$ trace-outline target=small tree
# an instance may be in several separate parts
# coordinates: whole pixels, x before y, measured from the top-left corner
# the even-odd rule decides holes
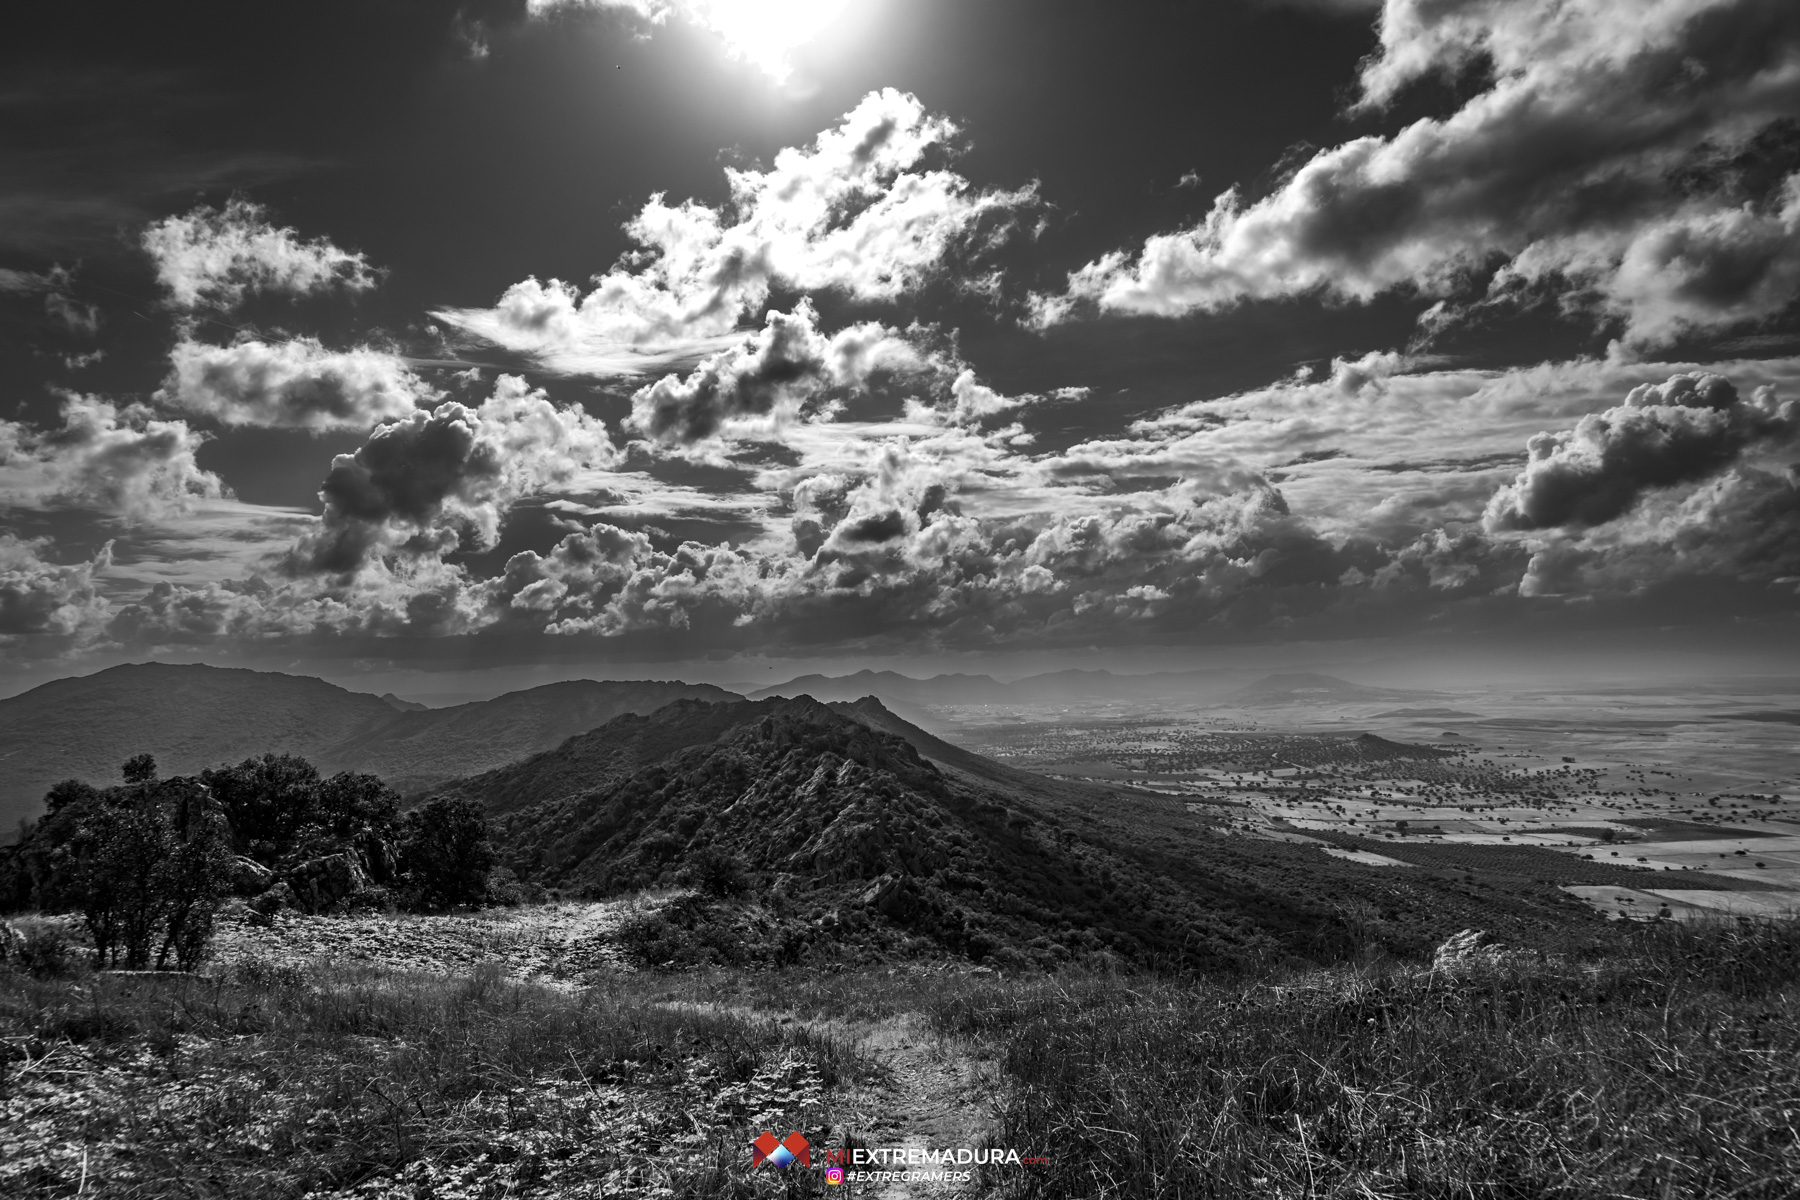
[[[171,850],[155,882],[164,935],[156,963],[158,970],[166,968],[172,951],[178,968],[192,971],[203,959],[211,940],[217,907],[226,890],[226,874],[230,856],[228,833],[222,816],[204,787],[185,781],[181,791],[164,811],[168,818]]]
[[[116,965],[121,948],[128,968],[142,968],[148,964],[151,945],[160,920],[157,883],[169,851],[167,827],[154,807],[134,802],[139,797],[127,795],[114,797],[94,811],[75,836],[75,885],[84,919],[95,946],[98,966]]]
[[[485,895],[489,874],[497,861],[485,817],[478,805],[465,798],[448,799],[438,796],[405,816],[401,857],[401,870],[417,907],[444,908],[459,904],[479,904]]]
[[[153,756],[147,753],[141,753],[128,759],[122,766],[122,774],[126,784],[140,784],[155,781],[157,774],[157,766]]]

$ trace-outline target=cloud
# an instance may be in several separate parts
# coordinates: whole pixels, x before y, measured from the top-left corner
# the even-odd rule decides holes
[[[1705,479],[1731,466],[1750,445],[1767,439],[1792,436],[1800,426],[1800,413],[1793,402],[1777,402],[1772,388],[1762,388],[1746,402],[1722,376],[1699,373],[1674,375],[1664,385],[1634,388],[1622,405],[1585,417],[1568,433],[1540,433],[1528,441],[1530,460],[1515,481],[1494,494],[1483,519],[1490,533],[1601,525],[1627,513],[1647,491]]]
[[[518,377],[501,375],[491,396],[476,409],[451,401],[378,427],[358,451],[336,456],[319,492],[324,508],[319,528],[301,539],[286,557],[285,568],[291,574],[356,572],[386,555],[435,560],[461,549],[486,549],[495,544],[505,511],[521,497],[570,480],[579,470],[609,466],[615,455],[603,425],[579,409],[560,409]]]
[[[316,338],[301,337],[274,343],[248,338],[224,347],[182,339],[170,350],[171,371],[157,397],[161,402],[235,426],[314,430],[364,430],[378,422],[405,416],[436,397],[399,356],[365,347],[342,351],[327,351]]]
[[[74,271],[56,264],[49,271],[38,273],[0,267],[0,293],[23,294],[44,294],[44,311],[70,332],[91,337],[98,333],[102,320],[102,313],[97,305],[82,303],[69,294],[73,284]]]
[[[719,37],[731,55],[761,68],[776,83],[784,82],[792,73],[791,54],[813,40],[833,24],[849,5],[849,0],[527,0],[526,10],[536,17],[561,10],[610,10],[627,13],[651,25],[660,25],[675,15]]]
[[[0,644],[14,644],[23,638],[50,639],[62,642],[83,640],[98,632],[109,615],[109,607],[94,581],[111,563],[111,543],[102,546],[90,561],[64,565],[47,562],[42,555],[49,547],[48,539],[24,539],[0,531]]]
[[[569,282],[528,279],[508,289],[492,309],[447,309],[433,314],[448,325],[534,358],[550,371],[597,376],[637,374],[695,360],[730,344],[741,319],[762,307],[775,283],[804,292],[834,291],[863,302],[895,299],[1006,233],[1015,213],[1036,203],[1035,185],[1012,191],[980,191],[952,170],[921,166],[928,154],[948,152],[958,131],[948,119],[928,115],[916,97],[890,89],[869,93],[837,126],[820,134],[810,147],[783,149],[767,171],[727,169],[731,201],[718,209],[692,199],[675,206],[655,195],[624,228],[642,249],[596,280],[586,294]]]
[[[304,240],[292,229],[270,225],[264,207],[236,197],[220,209],[201,206],[184,215],[168,217],[147,227],[140,243],[155,263],[158,279],[168,293],[168,304],[181,310],[205,306],[225,311],[237,307],[249,293],[270,292],[305,295],[341,289],[357,293],[375,287],[378,274],[361,254],[344,251],[323,238]]]
[[[817,330],[817,312],[804,300],[789,313],[769,312],[762,330],[707,358],[685,378],[671,374],[635,392],[627,425],[663,446],[681,446],[774,430],[797,418],[803,405],[833,388],[862,388],[877,374],[920,376],[945,369],[941,360],[916,348],[894,329],[872,322],[855,325],[829,337]]]
[[[1064,293],[1035,297],[1037,323],[1063,321],[1090,305],[1109,311],[1168,316],[1307,294],[1359,302],[1396,289],[1438,298],[1468,292],[1493,272],[1491,298],[1529,298],[1545,288],[1621,327],[1628,341],[1653,346],[1688,330],[1711,330],[1768,317],[1793,299],[1800,284],[1800,252],[1794,251],[1798,185],[1732,166],[1763,137],[1800,117],[1800,16],[1787,0],[1663,0],[1626,7],[1604,0],[1387,0],[1381,20],[1381,49],[1363,64],[1357,113],[1379,112],[1419,80],[1487,73],[1489,83],[1448,117],[1418,119],[1391,136],[1368,135],[1319,151],[1261,200],[1228,189],[1194,229],[1150,237],[1136,253],[1112,252],[1071,274]]]
[[[144,405],[117,406],[94,397],[70,393],[61,405],[62,427],[44,432],[15,422],[0,421],[0,500],[17,507],[73,506],[132,521],[156,520],[192,511],[196,504],[227,495],[219,477],[198,467],[195,456],[206,438],[182,421],[159,419]]]

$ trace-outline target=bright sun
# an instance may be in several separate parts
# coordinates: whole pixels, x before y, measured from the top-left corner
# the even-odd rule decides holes
[[[690,18],[718,33],[733,54],[762,68],[779,83],[791,75],[790,52],[820,36],[849,6],[851,0],[690,0],[682,6]]]

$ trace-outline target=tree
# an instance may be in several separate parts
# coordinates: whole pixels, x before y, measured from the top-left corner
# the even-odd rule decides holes
[[[471,799],[437,797],[406,815],[400,860],[403,876],[417,906],[425,908],[444,908],[459,904],[479,904],[485,894],[489,875],[497,860],[484,814]]]
[[[301,756],[270,753],[250,758],[235,766],[207,770],[200,776],[222,807],[231,829],[234,852],[248,856],[272,868],[289,852],[311,816],[320,781],[316,768]]]
[[[100,802],[85,810],[68,846],[74,895],[93,940],[98,966],[122,965],[137,969],[168,966],[171,956],[181,969],[197,967],[211,939],[214,913],[225,889],[225,866],[229,855],[224,820],[204,786],[188,778],[159,783],[142,778],[138,783],[100,793]]]
[[[157,878],[169,851],[166,825],[152,806],[134,802],[142,798],[122,789],[89,815],[73,838],[75,888],[83,916],[95,948],[98,966],[116,965],[123,949],[127,968],[140,969],[148,964],[150,948],[158,923]]]
[[[191,971],[200,964],[211,941],[217,907],[225,892],[230,853],[228,832],[222,813],[204,786],[184,779],[173,796],[165,799],[163,811],[168,821],[170,851],[155,882],[164,937],[155,962],[158,969],[165,969],[172,951],[178,968]]]
[[[319,783],[314,792],[301,842],[315,841],[325,853],[353,851],[371,880],[384,885],[392,883],[399,869],[395,847],[400,830],[399,797],[376,775],[343,772]]]
[[[138,784],[154,781],[157,775],[157,767],[153,756],[147,753],[141,753],[128,759],[122,766],[122,774],[126,784]]]

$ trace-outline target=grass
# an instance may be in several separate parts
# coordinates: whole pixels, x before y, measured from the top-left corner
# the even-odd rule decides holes
[[[884,1076],[882,1062],[857,1049],[850,1031],[900,1018],[998,1069],[996,1090],[979,1101],[994,1145],[1048,1158],[1047,1164],[984,1169],[981,1194],[1013,1198],[1289,1197],[1293,1198],[1784,1197],[1800,1169],[1800,924],[1737,921],[1614,926],[1586,952],[1479,954],[1434,968],[1368,954],[1356,965],[1204,977],[1080,971],[1004,975],[944,965],[609,974],[581,993],[506,981],[493,963],[459,977],[247,960],[211,977],[115,973],[44,979],[0,971],[0,1127],[8,1130],[0,1193],[24,1196],[468,1197],[605,1195],[714,1198],[828,1194],[819,1171],[751,1171],[745,1144],[760,1128],[802,1129],[819,1144],[841,1144],[848,1093]]]
[[[774,1125],[818,1131],[828,1119],[828,1097],[849,1076],[869,1069],[849,1047],[804,1027],[653,1003],[630,976],[576,995],[506,981],[490,966],[459,979],[377,970],[265,966],[252,960],[219,977],[110,973],[62,980],[0,974],[0,1032],[5,1035],[0,1122],[10,1129],[0,1188],[8,1196],[258,1196],[579,1194],[604,1182],[611,1194],[710,1197],[807,1193],[814,1180],[798,1176],[751,1175],[745,1147],[756,1130]]]
[[[1786,1197],[1800,1174],[1800,991],[1800,931],[1793,924],[1666,926],[1631,933],[1626,952],[1590,966],[1523,955],[1452,974],[1384,964],[1312,973],[1244,988],[1091,978],[1018,983],[983,995],[947,994],[931,1010],[939,1029],[973,1041],[999,1040],[1007,1088],[999,1103],[996,1143],[1051,1158],[1048,1166],[987,1179],[995,1194],[1023,1197]]]

